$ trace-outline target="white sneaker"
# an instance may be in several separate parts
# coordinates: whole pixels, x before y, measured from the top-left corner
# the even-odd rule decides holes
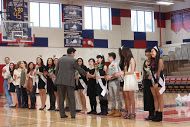
[[[1,98],[7,98],[5,96],[1,96]]]
[[[9,107],[9,104],[5,104],[4,107]]]

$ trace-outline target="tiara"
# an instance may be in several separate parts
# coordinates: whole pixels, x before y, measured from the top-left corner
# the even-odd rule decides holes
[[[101,53],[98,54],[103,57],[104,55]]]
[[[122,51],[124,47],[124,44],[121,48]]]
[[[154,48],[157,52],[158,50],[157,46],[154,46]]]
[[[40,55],[36,58],[42,58],[42,55]]]
[[[82,59],[83,59],[80,55],[77,59],[81,58]]]

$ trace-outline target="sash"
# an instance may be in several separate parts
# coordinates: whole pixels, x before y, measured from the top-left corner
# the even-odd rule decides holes
[[[46,84],[47,84],[47,80],[43,75],[39,75],[43,82]],[[37,78],[36,83],[38,84],[39,83],[39,79],[37,77],[36,80]],[[39,69],[36,71],[39,72]],[[47,86],[48,85],[46,85],[46,86]]]
[[[161,75],[158,81],[158,82],[162,87],[159,91],[160,94],[164,93],[165,89],[165,79],[164,74],[162,79]],[[154,78],[158,75],[156,74],[152,76],[154,76]]]
[[[98,84],[99,82],[100,87],[103,89],[101,93],[102,96],[104,96],[108,93],[107,86],[107,82],[105,86],[104,86],[102,81],[101,78],[99,78],[95,81],[97,81]],[[99,71],[96,71],[96,75],[99,76],[100,76],[100,75]]]
[[[87,86],[85,82],[84,83],[83,79],[79,79],[80,82],[84,89],[83,92],[84,96],[87,91]],[[78,77],[81,77],[80,73],[79,75],[78,73]]]

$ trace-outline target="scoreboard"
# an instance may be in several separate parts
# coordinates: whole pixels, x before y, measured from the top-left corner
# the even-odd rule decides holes
[[[10,15],[10,20],[20,21],[24,21],[24,14],[23,9],[24,11],[23,7],[16,7],[12,6],[11,8],[10,6],[10,13],[9,11]]]

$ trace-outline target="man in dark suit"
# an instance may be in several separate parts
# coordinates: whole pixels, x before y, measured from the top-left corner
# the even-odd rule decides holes
[[[68,100],[70,112],[71,114],[71,118],[75,118],[76,112],[75,95],[74,93],[75,89],[75,69],[78,70],[81,75],[86,76],[86,72],[81,68],[79,66],[76,59],[74,59],[75,54],[76,50],[73,48],[68,48],[67,50],[67,54],[66,56],[62,56],[59,60],[57,64],[57,66],[55,74],[56,78],[55,83],[57,87],[58,91],[59,101],[59,110],[61,118],[65,118],[68,117],[65,113],[64,103],[65,99],[65,93],[67,93]]]

